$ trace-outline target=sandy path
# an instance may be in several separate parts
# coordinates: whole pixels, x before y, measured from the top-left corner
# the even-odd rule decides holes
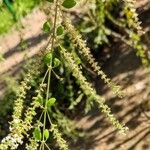
[[[8,34],[3,37],[0,37],[0,44],[1,52],[4,56],[6,60],[4,62],[0,63],[0,74],[2,74],[10,70],[13,70],[13,67],[20,63],[23,59],[26,54],[28,56],[26,57],[31,57],[36,54],[43,45],[45,42],[46,37],[43,34],[41,28],[42,30],[42,26],[45,20],[45,15],[41,12],[38,10],[34,10],[32,14],[23,19],[22,21],[24,28],[22,29],[21,30],[23,40],[25,40],[29,46],[28,47],[26,50],[22,50],[19,44],[20,43],[20,39],[19,32],[18,32],[15,30],[12,31]]]
[[[13,75],[13,76],[21,69],[19,69],[24,61],[24,60],[32,57],[45,45],[46,41],[46,37],[43,33],[42,30],[42,26],[46,19],[46,16],[40,11],[36,9],[31,14],[27,16],[22,20],[23,27],[20,31],[22,32],[19,32],[14,29],[7,34],[3,36],[0,37],[0,51],[3,55],[5,59],[3,62],[0,62],[0,77],[8,75]],[[21,33],[23,40],[28,44],[28,48],[24,49],[21,48],[20,41],[20,33]],[[3,81],[0,79],[0,96],[1,98],[2,94],[4,91]]]

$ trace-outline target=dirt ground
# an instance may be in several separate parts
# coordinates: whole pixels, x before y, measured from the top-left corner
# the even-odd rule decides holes
[[[112,95],[112,92],[98,79],[94,79],[96,80],[95,85],[97,88],[99,93],[104,96],[107,100],[107,104],[112,108],[112,111],[119,120],[124,123],[129,127],[129,131],[126,136],[121,135],[114,129],[112,127],[96,107],[89,113],[85,116],[79,117],[76,118],[76,125],[79,129],[83,130],[86,134],[86,138],[78,141],[77,144],[71,146],[71,150],[138,150],[150,150],[150,67],[145,68],[141,66],[140,61],[135,55],[135,51],[131,49],[123,44],[120,44],[112,46],[112,56],[103,66],[105,71],[111,78],[114,82],[120,84],[125,92],[125,96],[122,100]],[[22,21],[24,27],[21,31],[23,39],[28,43],[28,48],[24,50],[20,48],[20,37],[18,32],[14,30],[4,36],[0,37],[0,51],[6,59],[0,63],[0,76],[11,75],[15,76],[22,63],[24,62],[24,58],[29,58],[34,56],[46,43],[47,36],[43,34],[41,29],[45,19],[46,19],[45,15],[36,9]],[[143,26],[145,27],[148,37],[150,34],[150,4],[149,0],[138,0],[136,7],[138,7],[139,15],[140,19],[143,20]],[[2,94],[4,90],[4,86],[1,80],[0,83],[0,99],[2,98]],[[143,37],[143,41],[148,38]],[[148,45],[150,41],[146,41]]]
[[[32,57],[36,54],[37,54],[40,49],[47,43],[47,36],[43,34],[42,30],[42,26],[44,23],[46,19],[46,16],[41,12],[37,9],[35,9],[32,13],[23,19],[22,22],[23,27],[19,32],[14,29],[7,34],[3,36],[0,37],[0,53],[4,55],[5,61],[0,62],[0,77],[8,75],[13,75],[13,76],[17,75],[18,71],[24,62],[26,60]],[[2,97],[2,94],[4,90],[3,82],[0,79],[0,97]],[[27,47],[26,49],[22,48],[22,44],[20,44],[21,39],[23,39],[24,43],[27,44],[28,49]]]

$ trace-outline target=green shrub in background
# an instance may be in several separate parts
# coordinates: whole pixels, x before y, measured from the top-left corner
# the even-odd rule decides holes
[[[11,0],[3,0],[3,4],[1,1],[0,10],[0,34],[7,33],[5,32],[9,31],[16,22],[17,21],[21,20],[19,19],[21,18],[27,14],[27,13],[31,12],[32,9],[40,3],[40,0],[16,0],[12,2],[9,1]]]
[[[3,8],[1,8],[0,13],[0,18],[1,22],[0,23],[0,34],[7,32],[12,26],[14,23],[13,17],[12,16],[8,10]]]
[[[68,118],[68,114],[73,113],[83,100],[85,104],[82,109],[86,112],[90,111],[93,105],[96,104],[111,124],[122,134],[126,134],[128,128],[123,124],[119,122],[111,112],[110,108],[105,103],[105,98],[97,94],[97,93],[84,70],[88,65],[105,83],[115,95],[121,98],[124,95],[120,87],[111,81],[101,68],[96,60],[93,56],[87,44],[80,33],[73,24],[67,12],[67,10],[72,8],[79,2],[75,0],[48,0],[43,2],[43,9],[47,14],[49,19],[43,24],[43,31],[49,34],[48,44],[31,62],[26,68],[26,74],[24,75],[20,85],[15,93],[16,97],[14,104],[11,123],[10,121],[9,133],[6,137],[2,139],[0,146],[0,150],[15,149],[19,149],[19,145],[21,145],[28,150],[37,150],[52,149],[53,147],[57,147],[57,149],[65,150],[69,149],[68,145],[63,136],[64,135],[73,138],[79,135],[74,128],[72,121]],[[128,0],[123,2],[123,1],[114,0],[104,1],[95,0],[91,1],[85,1],[91,5],[91,3],[94,7],[89,9],[88,13],[84,14],[88,21],[82,20],[87,34],[88,33],[93,32],[95,36],[92,38],[95,48],[102,44],[110,42],[108,36],[113,35],[120,37],[120,33],[114,32],[109,25],[107,27],[106,18],[120,27],[121,26],[127,33],[121,40],[125,42],[136,49],[139,44],[142,29],[141,28],[134,7],[134,3]],[[146,59],[145,50],[140,48],[141,56],[143,64],[147,64],[148,60]],[[117,6],[121,8],[113,14],[112,12]],[[118,16],[121,11],[125,16]]]

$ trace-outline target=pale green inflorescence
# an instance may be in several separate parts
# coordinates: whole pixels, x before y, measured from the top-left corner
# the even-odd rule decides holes
[[[15,102],[14,105],[14,111],[12,117],[13,120],[11,121],[10,125],[10,129],[11,133],[5,138],[2,141],[0,145],[0,150],[7,150],[9,146],[10,147],[14,148],[18,147],[18,143],[22,144],[22,140],[21,139],[23,138],[22,135],[18,134],[20,133],[19,129],[21,128],[18,128],[22,121],[21,119],[23,108],[23,103],[28,89],[29,91],[30,87],[28,84],[29,84],[32,77],[31,73],[28,73],[26,77],[22,82],[17,94],[18,96],[18,97]]]
[[[29,139],[30,143],[26,145],[26,149],[29,150],[37,150],[39,146],[39,144],[37,140],[32,138]]]
[[[144,32],[141,26],[141,22],[139,20],[138,15],[136,11],[135,4],[136,1],[134,0],[124,0],[125,5],[124,6],[123,12],[125,15],[127,19],[126,20],[127,24],[130,29],[129,33],[128,31],[129,37],[130,38],[133,48],[135,48],[137,50],[136,55],[140,57],[143,65],[147,66],[149,64],[149,60],[147,56],[146,55],[146,48],[141,42],[141,36]]]
[[[86,46],[86,42],[82,39],[82,37],[74,27],[71,23],[70,19],[66,18],[63,14],[64,20],[63,19],[64,23],[64,24],[68,33],[70,37],[70,38],[76,47],[78,46],[79,47],[79,51],[78,52],[86,57],[87,60],[90,64],[93,69],[102,80],[104,80],[105,83],[111,88],[114,93],[115,94],[120,97],[122,98],[124,94],[121,90],[121,87],[112,82],[102,70],[100,66],[99,66],[97,61],[95,59],[91,53],[89,48]]]
[[[83,75],[80,69],[76,63],[75,63],[71,54],[72,53],[68,53],[62,46],[60,50],[60,51],[63,56],[63,57],[67,64],[67,67],[71,70],[73,75],[76,79],[80,85],[81,88],[87,97],[91,97],[91,100],[96,102],[101,110],[106,116],[111,123],[122,133],[125,134],[128,129],[128,128],[121,124],[119,122],[114,116],[111,112],[109,107],[105,104],[103,103],[105,103],[105,99],[99,95],[95,93],[97,92],[93,89],[91,84],[87,82],[86,78]]]
[[[62,137],[62,135],[59,131],[57,125],[53,124],[51,124],[51,131],[53,134],[53,135],[57,142],[59,146],[59,149],[62,150],[68,150],[69,149],[67,143]]]
[[[41,94],[40,94],[42,90],[43,86],[44,85],[41,85],[39,90],[37,90],[37,97],[34,97],[32,103],[31,102],[31,107],[27,107],[29,108],[27,109],[25,114],[25,118],[24,120],[20,119],[22,113],[19,114],[21,115],[17,115],[15,112],[16,116],[12,117],[14,118],[12,122],[11,123],[10,130],[10,134],[2,140],[1,144],[0,145],[0,150],[8,150],[9,148],[13,149],[17,149],[18,145],[23,143],[23,140],[24,136],[28,136],[27,132],[31,129],[32,129],[32,124],[33,118],[36,114],[35,109],[41,106],[41,104],[39,102],[39,98],[41,98]],[[17,109],[17,108],[13,111],[18,112],[16,109]],[[23,105],[22,106],[23,108]]]
[[[136,0],[123,0],[125,4],[124,9],[123,11],[127,18],[127,22],[129,27],[132,27],[137,30],[139,34],[142,34],[142,30],[141,23],[138,18],[138,14],[136,12],[135,4]]]

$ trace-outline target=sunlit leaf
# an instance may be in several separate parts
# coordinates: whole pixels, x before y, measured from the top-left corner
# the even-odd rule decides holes
[[[54,106],[54,105],[56,101],[56,99],[54,98],[50,98],[47,103],[47,108],[49,108],[53,106]]]
[[[55,58],[54,61],[54,67],[58,67],[61,63],[59,59]]]
[[[63,26],[59,26],[57,29],[57,34],[58,36],[63,34],[64,30]]]
[[[52,53],[50,52],[48,53],[44,56],[44,63],[48,65],[49,65],[52,59]]]
[[[35,131],[34,129],[33,135],[35,139],[40,141],[42,136],[41,133],[41,132],[40,128],[35,128]]]
[[[49,33],[51,30],[51,26],[49,22],[47,20],[43,25],[43,30],[45,33]]]
[[[63,4],[61,5],[63,6],[68,9],[69,9],[75,6],[76,5],[76,1],[74,0],[64,0]]]
[[[44,132],[44,136],[46,139],[46,141],[49,137],[49,133],[48,129],[45,129]]]

